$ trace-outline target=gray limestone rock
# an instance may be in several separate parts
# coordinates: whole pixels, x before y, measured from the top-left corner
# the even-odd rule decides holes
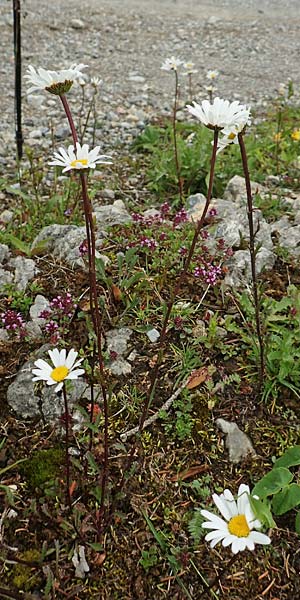
[[[117,200],[111,205],[99,206],[95,205],[94,210],[94,215],[96,219],[98,225],[102,227],[128,223],[132,222],[132,218],[129,213],[128,213],[122,200]]]
[[[279,240],[279,245],[286,249],[290,252],[293,257],[300,257],[300,225],[296,225],[289,227],[284,228],[280,231]]]
[[[213,199],[210,205],[210,209],[216,209],[217,213],[215,220],[215,225],[211,232],[211,237],[215,239],[219,238],[223,238],[228,246],[239,246],[242,240],[249,240],[249,230],[247,213],[244,206],[236,206],[231,200]],[[271,250],[274,246],[271,237],[271,230],[269,225],[265,220],[260,210],[255,210],[253,214],[254,230],[256,233],[256,244],[260,243],[265,247]],[[192,206],[188,211],[188,216],[190,220],[200,220],[206,200],[202,194],[197,194],[190,197],[188,201]]]
[[[114,352],[119,355],[121,355],[127,352],[127,348],[129,340],[133,332],[129,327],[124,327],[119,329],[114,329],[107,332],[107,340],[106,338],[108,352]]]
[[[247,196],[246,191],[245,180],[242,176],[235,175],[228,183],[225,190],[224,195],[224,199],[232,202],[241,206],[245,206],[247,201]],[[265,188],[260,184],[256,182],[251,182],[251,191],[253,196],[258,193],[263,195],[266,191]],[[253,197],[253,202],[255,199]]]
[[[10,222],[13,218],[14,214],[13,211],[11,211],[7,209],[6,209],[2,211],[0,215],[0,224],[6,224]]]
[[[0,296],[3,295],[7,294],[6,293],[4,290],[5,285],[10,284],[13,282],[13,275],[11,272],[0,267]]]
[[[30,308],[30,315],[31,319],[38,322],[38,323],[42,323],[46,320],[40,318],[39,316],[41,312],[49,308],[50,304],[48,299],[44,296],[40,294],[38,294]]]
[[[123,355],[128,353],[128,343],[130,338],[133,332],[129,327],[124,327],[119,329],[115,329],[108,331],[106,340],[107,344],[107,350],[110,355],[115,353],[116,357],[111,359],[108,365],[112,373],[116,375],[129,374],[132,368],[129,362],[125,359]]]
[[[10,259],[8,265],[14,269],[14,278],[13,280],[17,290],[25,290],[30,280],[33,279],[38,272],[38,269],[36,265],[34,260],[21,256],[17,256],[17,257]]]
[[[0,244],[0,264],[1,264],[6,260],[8,259],[10,255],[10,251],[8,246],[4,244]]]
[[[34,383],[32,380],[32,368],[34,368],[34,361],[38,358],[42,358],[47,361],[49,357],[46,352],[50,345],[44,345],[37,351],[31,359],[24,364],[18,372],[14,380],[9,386],[7,392],[7,400],[10,407],[16,414],[17,418],[24,419],[41,419],[47,424],[57,422],[65,410],[62,395],[58,394],[54,391],[54,386],[48,386],[42,382]],[[68,400],[70,409],[82,398],[86,398],[90,403],[90,389],[85,382],[83,378],[72,381],[68,389]]]
[[[73,225],[62,225],[54,224],[43,228],[36,238],[34,240],[31,247],[33,254],[37,248],[38,249],[42,248],[46,252],[51,253],[57,258],[65,262],[72,267],[84,267],[85,263],[80,254],[79,249],[80,244],[86,239],[86,230],[84,226],[80,227]],[[97,248],[101,247],[105,235],[106,234],[100,231],[96,231],[96,246]]]
[[[228,449],[230,462],[235,464],[240,462],[245,459],[250,455],[252,456],[256,456],[256,453],[254,449],[250,440],[246,434],[240,430],[236,423],[227,421],[221,418],[216,420],[217,426],[227,435],[225,443],[226,448]]]
[[[233,255],[226,263],[228,270],[224,280],[224,285],[226,286],[238,288],[244,287],[251,283],[251,267],[250,254],[248,250],[238,250]],[[266,248],[261,247],[256,255],[256,274],[258,274],[264,269],[272,269],[276,260],[276,255],[271,251]]]

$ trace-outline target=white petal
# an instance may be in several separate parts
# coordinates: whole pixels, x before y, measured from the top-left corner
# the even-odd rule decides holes
[[[211,548],[214,548],[219,542],[223,540],[224,536],[224,535],[220,533],[219,536],[215,537],[210,543]]]
[[[213,494],[212,498],[217,507],[222,515],[227,521],[231,519],[232,514],[230,508],[230,503],[226,501],[226,499],[221,497],[216,494]]]
[[[54,350],[49,350],[48,353],[49,354],[55,368],[56,367],[61,366],[62,364],[60,356],[60,351],[56,348],[52,349]]]
[[[245,514],[246,510],[246,509],[249,505],[249,501],[248,496],[250,493],[249,486],[242,483],[239,487],[238,493],[237,504],[238,514]]]
[[[255,546],[254,542],[250,536],[246,537],[248,538],[244,538],[246,542],[246,547],[251,551],[253,551],[255,547]]]
[[[63,387],[63,382],[60,382],[55,389],[55,392],[59,392]]]
[[[235,500],[230,490],[226,489],[225,489],[222,495],[222,497],[226,500],[228,509],[230,512],[230,518],[237,515],[238,514],[237,505]]]
[[[237,540],[236,536],[229,533],[227,537],[223,539],[222,545],[225,547],[226,547],[233,543],[236,538]]]
[[[232,543],[231,549],[233,553],[233,554],[237,554],[240,550],[241,551],[245,550],[246,544],[244,538],[240,538],[236,537],[234,541]]]
[[[69,370],[72,369],[73,366],[77,356],[78,356],[78,352],[73,349],[71,349],[68,354],[68,355],[65,359],[65,363],[64,363]]]
[[[201,511],[201,514],[207,518],[210,520],[203,523],[202,522],[202,527],[205,529],[216,529],[228,531],[227,523],[219,517],[218,517],[207,511]]]
[[[66,379],[76,379],[85,372],[84,369],[74,369],[76,370],[72,370],[66,377]]]
[[[220,540],[226,537],[227,533],[224,531],[214,530],[212,531],[211,531],[205,535],[205,539],[206,541],[210,541],[216,539]]]
[[[260,532],[255,531],[251,531],[250,535],[249,533],[249,538],[256,544],[260,544],[267,545],[271,543],[271,539],[266,535]]]
[[[39,359],[34,362],[34,364],[35,366],[42,370],[45,370],[51,372],[52,368],[51,367],[46,361],[42,359]]]

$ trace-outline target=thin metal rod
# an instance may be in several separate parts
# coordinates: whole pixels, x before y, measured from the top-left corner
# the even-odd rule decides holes
[[[15,73],[15,131],[17,154],[18,161],[22,159],[23,152],[22,116],[22,108],[21,85],[21,18],[20,20],[21,13],[20,0],[13,0],[13,20],[14,42]]]

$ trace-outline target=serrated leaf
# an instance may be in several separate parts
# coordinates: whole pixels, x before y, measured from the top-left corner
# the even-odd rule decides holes
[[[272,528],[276,527],[276,523],[273,519],[271,511],[268,504],[256,498],[253,498],[253,496],[249,496],[250,505],[255,515],[260,522],[267,527],[272,527]]]
[[[273,510],[276,515],[280,515],[284,514],[293,508],[294,508],[300,504],[300,486],[295,483],[287,486],[281,491],[274,496],[272,502],[272,506]]]
[[[295,466],[300,464],[300,445],[296,445],[296,446],[290,448],[286,450],[286,452],[279,458],[275,461],[274,466],[273,468],[282,467],[286,467]]]
[[[283,467],[273,469],[258,481],[254,488],[252,492],[253,496],[256,495],[261,499],[263,499],[269,496],[277,493],[290,482],[293,478],[293,474],[287,469]]]

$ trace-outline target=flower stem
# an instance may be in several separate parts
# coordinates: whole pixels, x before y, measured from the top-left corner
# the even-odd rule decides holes
[[[65,441],[66,463],[66,496],[70,512],[72,512],[72,502],[70,490],[70,468],[69,445],[69,420],[70,418],[65,384],[64,383],[62,388],[64,401],[65,417]]]
[[[100,314],[97,287],[95,259],[96,247],[94,220],[93,222],[92,208],[88,193],[87,184],[87,174],[82,170],[80,170],[80,177],[87,238],[89,273],[90,303],[90,307],[94,331],[97,341],[97,353],[100,375],[100,384],[103,400],[104,426],[104,448],[103,465],[101,483],[101,497],[100,506],[98,514],[98,534],[100,537],[101,527],[105,505],[106,485],[108,476],[108,411],[108,400],[105,382],[104,363],[102,352],[102,318]],[[75,147],[78,138],[72,115],[65,95],[60,96],[71,129],[74,145]]]
[[[247,197],[247,211],[249,230],[249,246],[251,266],[252,283],[254,303],[255,313],[256,330],[258,339],[260,360],[259,361],[259,390],[261,390],[264,376],[264,348],[261,327],[260,311],[256,271],[256,261],[255,240],[255,236],[253,218],[253,204],[250,179],[246,150],[244,142],[243,134],[241,131],[238,135],[239,143],[243,166]]]
[[[178,151],[176,126],[177,114],[178,89],[178,74],[176,69],[175,72],[175,90],[174,97],[173,116],[172,123],[173,127],[174,149],[174,155],[176,172],[177,176],[180,200],[181,206],[183,203],[183,188],[179,162]]]
[[[155,388],[157,383],[159,370],[162,363],[163,355],[163,346],[166,336],[170,316],[176,297],[180,289],[182,283],[188,272],[198,239],[205,220],[206,215],[211,201],[214,177],[218,139],[218,129],[214,129],[214,139],[211,160],[209,184],[206,202],[200,218],[196,224],[194,235],[188,254],[186,258],[181,272],[176,282],[173,290],[171,294],[171,299],[167,305],[159,341],[158,355],[156,363],[151,373],[150,382],[139,423],[139,433],[142,432],[155,391]],[[132,444],[126,467],[121,481],[118,487],[119,492],[122,488],[125,479],[125,472],[130,467],[135,451],[135,445]]]
[[[75,148],[78,141],[78,138],[77,133],[72,116],[68,102],[65,95],[63,93],[60,97],[62,103],[69,123],[72,135],[74,146]]]

